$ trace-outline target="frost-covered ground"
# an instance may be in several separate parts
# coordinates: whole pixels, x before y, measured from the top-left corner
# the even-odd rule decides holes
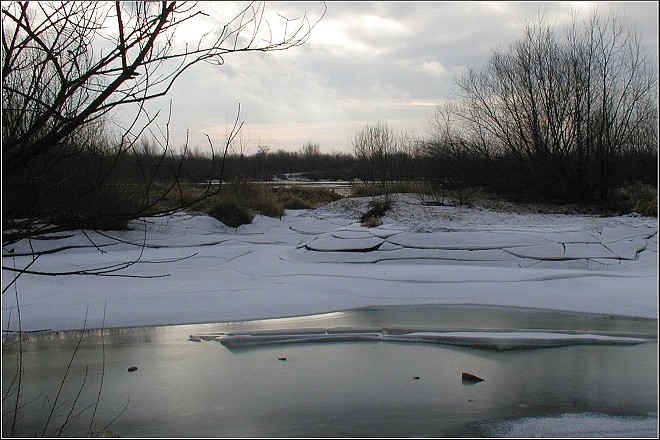
[[[180,324],[232,321],[304,315],[377,305],[474,304],[524,307],[650,318],[658,317],[657,219],[633,216],[609,217],[500,212],[479,208],[422,205],[413,195],[398,195],[382,226],[368,229],[359,225],[359,216],[367,210],[369,199],[345,199],[314,210],[289,211],[280,219],[257,216],[254,223],[233,230],[210,217],[181,214],[134,223],[132,231],[105,233],[91,231],[70,233],[66,239],[23,242],[3,252],[3,265],[39,272],[65,273],[128,266],[110,276],[59,275],[55,277],[25,274],[3,295],[2,329],[18,329],[17,301],[20,305],[20,323],[24,331]],[[492,427],[494,436],[599,436],[616,437],[657,436],[657,417],[626,419],[597,414],[570,414],[557,418],[524,419]],[[60,252],[43,255],[31,265],[30,250],[44,250],[62,248]],[[3,270],[3,288],[13,279],[13,273]],[[495,341],[493,335],[476,333],[470,336]],[[548,335],[524,335],[527,339],[545,339]]]
[[[24,274],[3,296],[3,329],[17,329],[16,297],[19,301],[23,331],[202,323],[293,316],[375,305],[444,304],[479,304],[528,307],[566,311],[579,311],[654,318],[658,316],[657,263],[657,219],[649,218],[495,212],[487,209],[445,206],[425,206],[412,195],[398,195],[382,226],[367,229],[359,224],[359,215],[367,210],[368,198],[344,199],[314,210],[288,211],[281,219],[258,216],[253,223],[234,230],[209,217],[181,214],[135,223],[132,231],[103,233],[77,232],[64,240],[35,240],[14,245],[12,257],[3,252],[3,266],[26,267],[32,259],[19,254],[65,246],[63,251],[42,256],[28,268],[36,272],[73,272],[136,262],[111,276],[60,275],[56,277]],[[3,287],[14,277],[9,271],[3,271]]]

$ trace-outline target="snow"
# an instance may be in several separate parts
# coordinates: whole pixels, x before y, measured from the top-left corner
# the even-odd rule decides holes
[[[303,315],[379,305],[455,304],[510,306],[652,318],[657,318],[657,219],[634,216],[608,217],[595,216],[497,212],[481,208],[424,205],[412,195],[397,195],[381,226],[369,229],[360,225],[359,215],[367,210],[369,198],[344,199],[313,210],[289,210],[281,219],[257,216],[252,224],[233,229],[210,217],[182,213],[133,223],[131,231],[112,232],[72,231],[60,240],[24,240],[3,251],[3,266],[23,268],[31,264],[30,249],[41,251],[62,248],[60,252],[41,256],[28,269],[38,272],[72,272],[108,267],[122,267],[111,276],[75,275],[48,276],[24,274],[3,296],[3,329],[18,329],[17,298],[23,331],[165,325],[248,320]],[[14,278],[10,271],[3,270],[3,288]]]

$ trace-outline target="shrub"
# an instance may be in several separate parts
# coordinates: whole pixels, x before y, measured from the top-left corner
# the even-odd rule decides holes
[[[129,222],[144,210],[143,190],[130,184],[115,184],[111,183],[100,185],[92,182],[88,184],[72,185],[68,184],[61,188],[56,186],[49,188],[42,186],[41,200],[38,202],[40,214],[44,220],[58,226],[74,229],[127,230]],[[94,187],[93,191],[88,189]]]
[[[217,198],[212,196],[206,196],[214,193],[217,189],[217,187],[210,188],[206,185],[200,185],[180,183],[171,189],[171,184],[158,183],[153,185],[150,192],[150,201],[157,203],[153,206],[152,211],[164,211],[170,209],[175,209],[181,206],[185,206],[186,211],[194,213],[208,212],[217,202]]]
[[[442,189],[440,185],[430,181],[425,180],[416,183],[414,192],[421,203],[425,205],[445,206],[447,195],[446,191]]]
[[[364,184],[355,184],[351,186],[351,193],[353,197],[369,197],[385,195],[386,191],[382,187],[374,185]]]
[[[360,220],[362,225],[368,227],[377,226],[383,223],[380,219],[391,207],[391,200],[377,200],[370,203],[371,208],[364,214],[362,215]],[[373,226],[366,226],[371,225]]]
[[[422,187],[418,184],[414,182],[403,181],[389,182],[385,188],[380,184],[376,183],[360,184],[353,184],[351,187],[351,193],[353,197],[384,196],[396,193],[418,193],[423,191]]]
[[[283,201],[283,205],[285,209],[312,209],[316,206],[312,201],[302,198],[296,195],[290,195]]]
[[[379,217],[371,215],[365,218],[361,221],[361,225],[368,228],[375,227],[382,225],[382,221]]]
[[[658,212],[657,207],[657,196],[658,198],[657,188],[651,185],[645,185],[638,183],[619,188],[614,193],[614,202],[617,206],[620,212],[625,213],[635,212],[645,216],[652,216],[657,217]]]
[[[240,203],[248,207],[253,211],[269,217],[281,217],[284,213],[284,208],[275,195],[271,187],[266,185],[250,182],[252,181],[243,181],[235,183],[230,187],[234,195]]]
[[[209,211],[209,215],[217,219],[227,226],[237,228],[242,225],[251,223],[254,217],[252,211],[248,208],[239,204],[234,200],[228,198],[220,201]]]
[[[277,198],[283,205],[285,209],[312,209],[322,204],[327,203],[341,199],[341,195],[327,188],[310,188],[297,185],[285,187],[274,187],[273,191]]]
[[[280,217],[285,214],[285,209],[312,209],[320,204],[340,199],[342,196],[330,190],[324,188],[280,187],[274,188],[268,185],[256,183],[246,180],[242,180],[226,184],[220,193],[211,200],[212,206],[204,211],[208,213],[229,226],[237,227],[243,224],[251,223],[255,213],[271,217]]]
[[[224,223],[226,226],[236,227],[253,222],[255,212],[272,217],[281,217],[284,213],[284,207],[275,197],[272,190],[266,186],[244,180],[230,183],[223,187],[221,192],[214,198],[212,207],[207,211],[210,215]]]
[[[261,214],[266,216],[273,217],[281,217],[284,213],[285,210],[283,205],[274,197],[272,193],[263,193],[257,198],[250,203],[252,209]]]
[[[638,200],[635,206],[635,212],[636,212],[644,216],[650,216],[657,217],[658,213],[657,199],[650,200]]]

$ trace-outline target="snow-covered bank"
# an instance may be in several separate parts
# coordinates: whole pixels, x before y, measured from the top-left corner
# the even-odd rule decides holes
[[[3,266],[25,268],[31,263],[30,249],[67,248],[59,252],[42,256],[28,268],[36,272],[73,272],[135,262],[113,276],[60,275],[56,277],[25,274],[3,296],[3,329],[18,329],[17,300],[23,331],[219,322],[301,315],[376,305],[445,304],[486,304],[657,318],[657,220],[648,218],[505,213],[475,208],[422,205],[414,196],[400,195],[380,227],[368,229],[359,225],[359,214],[366,211],[368,199],[346,199],[314,210],[289,211],[280,219],[257,216],[254,223],[234,230],[209,217],[182,214],[135,223],[133,231],[105,233],[77,232],[65,239],[22,242],[3,252]],[[3,270],[3,288],[13,279],[13,273]]]

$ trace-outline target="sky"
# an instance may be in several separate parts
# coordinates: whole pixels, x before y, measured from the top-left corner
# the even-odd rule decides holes
[[[267,2],[265,8],[269,27],[263,25],[261,30],[272,29],[277,36],[286,17],[292,20],[306,15],[312,23],[321,18],[304,45],[283,51],[229,54],[222,66],[198,64],[179,78],[167,96],[152,103],[153,108],[167,108],[171,99],[170,135],[174,146],[181,146],[189,134],[188,146],[208,147],[207,133],[215,145],[221,144],[240,107],[240,119],[245,121],[235,149],[247,154],[257,153],[259,145],[273,150],[297,151],[307,142],[318,144],[322,153],[351,152],[351,140],[356,131],[382,120],[393,131],[427,137],[436,104],[452,98],[456,77],[470,69],[481,70],[495,48],[506,48],[522,36],[522,24],[541,13],[558,26],[570,20],[570,11],[575,10],[586,19],[595,8],[619,11],[631,25],[639,30],[644,48],[649,51],[657,66],[658,40],[658,2],[334,2],[324,3],[318,2]],[[198,7],[210,15],[175,33],[175,42],[194,41],[201,30],[217,29],[246,2],[201,2]],[[165,125],[165,110],[158,124]]]

